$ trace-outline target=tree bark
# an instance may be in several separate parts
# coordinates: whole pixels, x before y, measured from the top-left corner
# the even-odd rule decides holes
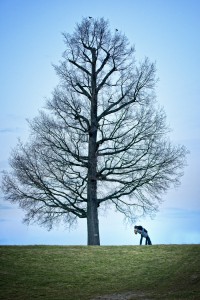
[[[98,213],[97,192],[97,163],[96,146],[97,130],[94,125],[94,122],[92,122],[90,135],[89,140],[89,153],[88,158],[89,156],[88,169],[88,176],[87,197],[87,217],[88,237],[88,245],[100,245],[99,230]],[[95,119],[94,114],[92,119]]]
[[[91,85],[92,89],[91,90],[91,112],[90,119],[91,117],[90,123],[91,122],[89,134],[89,138],[88,161],[88,176],[87,197],[87,216],[88,238],[88,245],[100,245],[99,230],[98,214],[97,191],[97,130],[98,126],[97,115],[97,98],[96,75],[96,48],[91,48],[92,56],[92,68]]]
[[[98,210],[96,198],[96,181],[94,181],[90,180],[90,181],[88,184],[88,195],[87,214],[87,223],[88,241],[88,245],[100,245],[99,229],[98,214]]]

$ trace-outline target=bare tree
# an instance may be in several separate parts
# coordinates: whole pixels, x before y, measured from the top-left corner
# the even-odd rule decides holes
[[[171,186],[179,185],[185,163],[186,149],[182,146],[172,146],[169,140],[164,111],[156,106],[154,89],[156,81],[155,74],[155,66],[146,58],[143,62],[136,64],[134,54],[134,48],[129,46],[128,38],[117,30],[111,32],[108,22],[103,19],[84,18],[81,24],[77,25],[73,34],[63,34],[66,47],[63,57],[63,61],[55,68],[60,79],[60,85],[54,90],[52,98],[47,103],[46,111],[42,111],[35,119],[30,122],[31,133],[29,142],[25,144],[19,143],[11,156],[10,164],[13,172],[4,174],[3,189],[6,199],[12,202],[17,202],[27,213],[24,221],[29,222],[33,220],[51,228],[55,222],[62,220],[70,226],[78,218],[87,218],[88,238],[88,245],[100,245],[98,217],[98,209],[103,206],[109,207],[112,205],[132,222],[139,216],[155,212],[164,192]]]

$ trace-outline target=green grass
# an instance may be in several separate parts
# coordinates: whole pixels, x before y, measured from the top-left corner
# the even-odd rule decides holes
[[[131,299],[200,299],[200,245],[158,245],[154,246],[53,246],[0,246],[0,299],[13,299],[17,300],[26,299],[59,300],[63,299],[72,300],[84,300],[92,299],[98,296],[108,294],[131,292],[135,293],[141,297],[133,296]]]

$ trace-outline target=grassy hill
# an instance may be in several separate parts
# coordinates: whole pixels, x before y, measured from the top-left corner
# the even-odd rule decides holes
[[[200,299],[200,245],[157,245],[153,246],[78,246],[0,246],[0,298],[5,300],[10,299],[20,300],[25,299],[59,300],[63,299],[67,300],[110,299],[114,300],[137,299]]]

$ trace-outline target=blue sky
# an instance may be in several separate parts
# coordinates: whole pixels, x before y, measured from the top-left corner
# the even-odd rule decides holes
[[[157,65],[157,75],[159,79],[156,91],[158,103],[164,107],[167,117],[167,121],[172,130],[170,135],[173,143],[178,144],[184,144],[190,152],[181,185],[178,189],[172,189],[163,197],[164,201],[154,219],[147,217],[137,222],[149,230],[149,234],[154,244],[183,243],[200,243],[200,115],[200,37],[199,33],[200,25],[200,1],[196,0],[125,0],[121,1],[113,0],[94,1],[90,0],[41,0],[0,0],[0,38],[1,42],[0,53],[0,109],[0,172],[4,169],[8,169],[8,161],[11,150],[16,145],[18,137],[24,141],[28,138],[29,130],[26,119],[30,119],[37,115],[58,82],[52,63],[57,64],[61,58],[62,52],[65,50],[61,32],[72,32],[76,23],[86,16],[103,17],[110,21],[111,28],[117,28],[126,34],[130,42],[135,45],[137,60],[141,60],[146,56]],[[4,200],[1,193],[0,198],[0,244],[61,244],[65,245],[86,244],[86,220],[81,220],[73,230],[69,231],[61,225],[49,232],[36,225],[25,226],[22,222],[24,212]],[[139,237],[133,234],[133,226],[124,223],[123,216],[113,211],[101,212],[100,219],[100,236],[102,245],[134,245],[139,243]]]

